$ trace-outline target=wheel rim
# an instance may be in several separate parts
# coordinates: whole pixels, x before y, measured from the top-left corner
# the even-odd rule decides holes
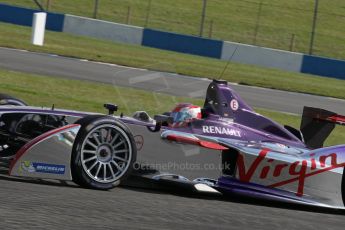
[[[126,172],[130,165],[132,157],[132,150],[131,143],[127,134],[120,128],[114,125],[103,125],[93,128],[88,134],[84,140],[81,151],[81,162],[84,170],[91,179],[101,183],[111,183],[116,181],[122,177]]]

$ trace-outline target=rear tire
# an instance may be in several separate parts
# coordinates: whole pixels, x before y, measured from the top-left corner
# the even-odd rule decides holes
[[[27,106],[27,104],[23,101],[14,97],[13,97],[9,95],[0,93],[0,106],[4,105],[8,105],[23,106]]]
[[[344,169],[342,181],[342,196],[344,207],[345,205],[345,166]]]
[[[132,134],[126,125],[112,117],[101,115],[92,115],[81,119],[75,123],[82,125],[77,135],[73,148],[71,164],[71,168],[73,181],[83,187],[97,189],[107,190],[117,186],[128,177],[132,170],[136,157],[136,145]]]

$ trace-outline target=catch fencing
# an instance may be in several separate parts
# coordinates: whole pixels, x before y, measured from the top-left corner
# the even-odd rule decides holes
[[[60,0],[34,0],[30,3],[18,3],[19,5],[40,8],[52,12],[58,12],[137,26],[153,29],[214,39],[230,41],[303,53],[311,55],[325,56],[335,58],[345,59],[345,27],[343,26],[345,17],[345,1],[341,0],[261,0],[172,0],[84,0],[80,1]],[[9,4],[14,4],[12,0],[6,0]]]

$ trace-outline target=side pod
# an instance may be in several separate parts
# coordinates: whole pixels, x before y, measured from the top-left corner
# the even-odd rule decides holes
[[[32,140],[22,147],[17,153],[11,164],[9,171],[9,175],[12,176],[36,178],[54,179],[63,180],[72,180],[70,165],[72,150],[75,138],[81,126],[77,124],[71,124],[52,130],[41,135]]]

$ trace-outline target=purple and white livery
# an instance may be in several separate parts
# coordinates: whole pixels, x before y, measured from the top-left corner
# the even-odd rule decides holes
[[[345,159],[345,145],[323,147],[323,143],[337,124],[344,125],[345,117],[325,110],[305,107],[300,129],[280,125],[255,112],[223,81],[214,80],[208,88],[204,106],[194,119],[190,119],[183,125],[173,125],[176,112],[157,115],[152,120],[145,111],[138,111],[131,117],[113,115],[118,107],[109,103],[104,106],[110,111],[108,115],[27,106],[24,102],[4,94],[0,94],[0,156],[1,166],[7,168],[10,176],[63,180],[71,180],[84,187],[99,189],[109,189],[138,177],[143,181],[157,185],[192,189],[197,192],[215,193],[229,196],[236,194],[295,203],[337,208],[344,208],[345,198],[345,181],[344,177]]]

